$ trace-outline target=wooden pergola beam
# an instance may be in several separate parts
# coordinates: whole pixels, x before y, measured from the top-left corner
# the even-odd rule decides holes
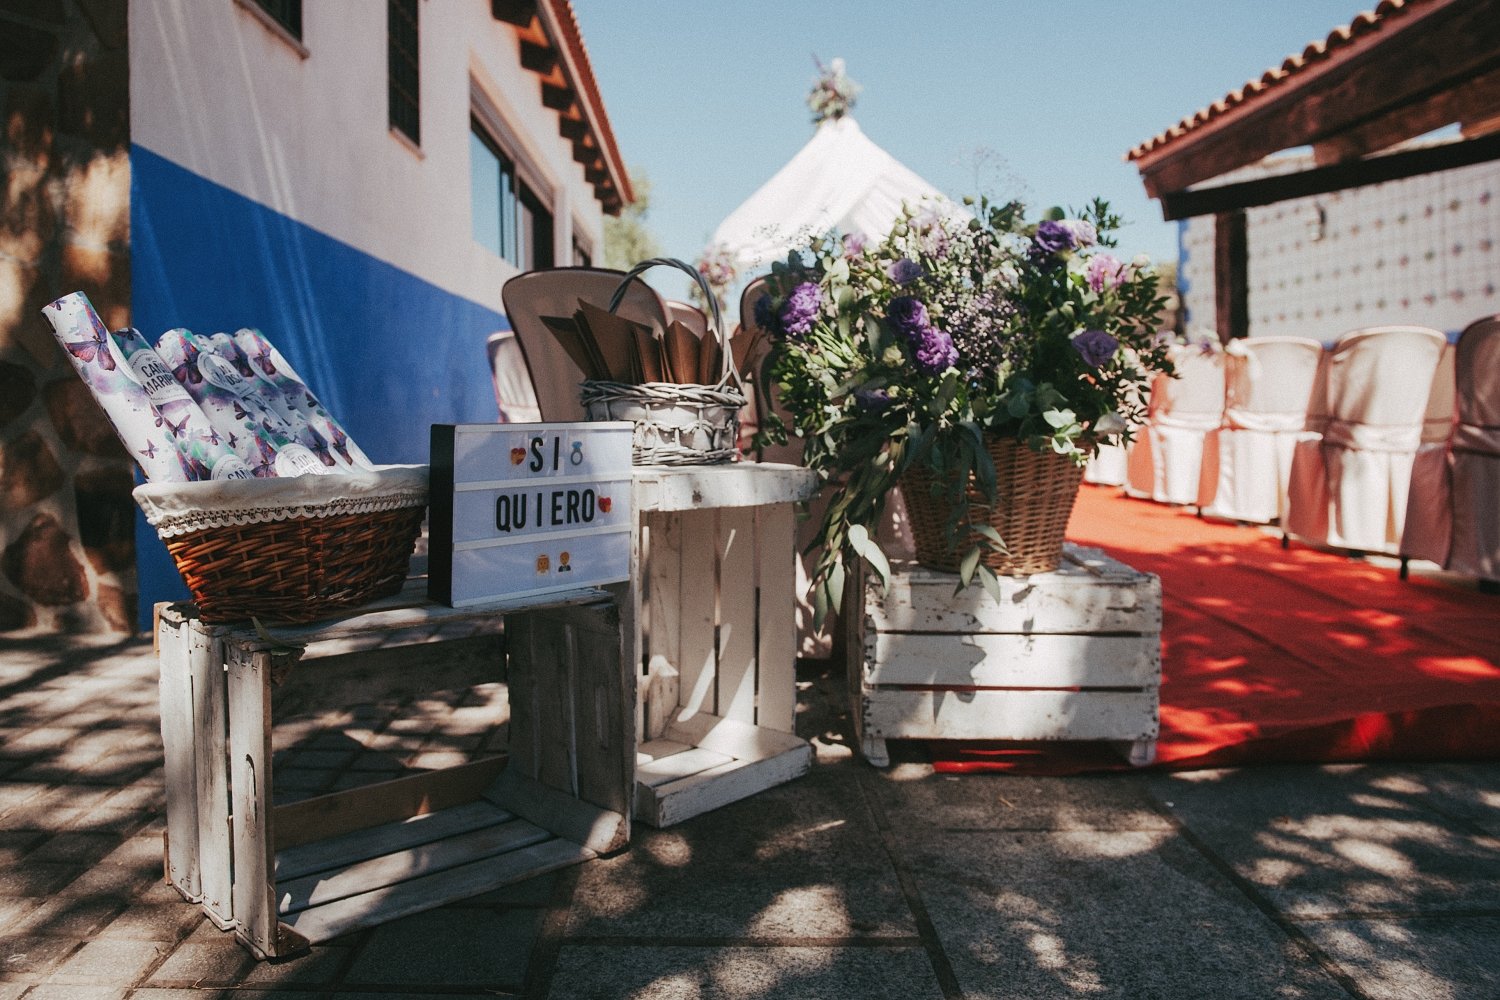
[[[1500,57],[1496,58],[1496,66],[1454,87],[1427,96],[1425,100],[1391,111],[1362,125],[1354,127],[1313,145],[1315,161],[1318,166],[1327,166],[1362,157],[1454,123],[1481,120],[1500,113]]]
[[[1431,146],[1251,181],[1165,194],[1160,197],[1164,219],[1168,221],[1224,212],[1358,187],[1500,159],[1500,131],[1474,139]]]

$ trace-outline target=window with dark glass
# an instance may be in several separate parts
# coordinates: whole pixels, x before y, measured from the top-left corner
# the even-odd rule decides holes
[[[418,36],[418,0],[388,0],[388,86],[389,122],[391,127],[398,130],[416,143],[420,144]]]
[[[289,33],[300,41],[302,37],[302,0],[254,0],[254,2]]]
[[[474,239],[523,271],[554,267],[553,243],[554,237],[552,216],[540,198],[517,175],[514,162],[504,153],[478,120],[472,121],[470,138],[472,218]]]

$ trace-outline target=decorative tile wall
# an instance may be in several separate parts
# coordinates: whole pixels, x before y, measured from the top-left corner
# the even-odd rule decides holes
[[[1472,321],[1500,310],[1500,162],[1491,163],[1248,209],[1250,335],[1297,335],[1328,342],[1349,329],[1385,324],[1418,324],[1454,334]],[[1185,220],[1180,233],[1180,263],[1188,330],[1214,328],[1214,226],[1212,217]],[[1311,166],[1307,157],[1285,157],[1260,175]]]

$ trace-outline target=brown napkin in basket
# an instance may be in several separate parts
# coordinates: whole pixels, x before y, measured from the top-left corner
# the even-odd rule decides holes
[[[652,335],[647,327],[637,324],[632,324],[632,333],[634,337],[634,359],[644,382],[664,382],[669,381],[664,372],[664,359],[660,341]]]
[[[698,338],[682,321],[673,321],[667,328],[664,343],[667,366],[670,372],[670,381],[681,384],[695,382],[698,378],[699,361],[701,346]]]
[[[539,316],[542,321],[557,340],[571,360],[577,365],[587,379],[594,380],[608,378],[608,370],[591,336],[585,335],[577,321],[570,317]]]
[[[591,338],[604,362],[610,379],[627,384],[638,384],[643,376],[637,361],[636,335],[632,328],[639,327],[650,337],[649,329],[579,299],[579,310],[575,315],[581,331]]]
[[[698,383],[707,386],[717,385],[722,373],[723,350],[715,337],[710,336],[701,341],[697,379]]]

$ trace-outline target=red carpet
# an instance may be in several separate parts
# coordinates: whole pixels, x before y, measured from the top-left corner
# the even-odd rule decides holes
[[[1394,571],[1294,544],[1289,551],[1262,530],[1201,520],[1187,510],[1122,497],[1117,489],[1084,486],[1069,527],[1068,540],[1104,549],[1116,559],[1161,577],[1164,601],[1161,727],[1157,766],[1180,769],[1253,763],[1500,758],[1500,598],[1425,580],[1400,581]],[[1125,766],[1098,744],[938,744],[930,749],[940,771],[1013,770],[1028,773],[1073,773]]]

